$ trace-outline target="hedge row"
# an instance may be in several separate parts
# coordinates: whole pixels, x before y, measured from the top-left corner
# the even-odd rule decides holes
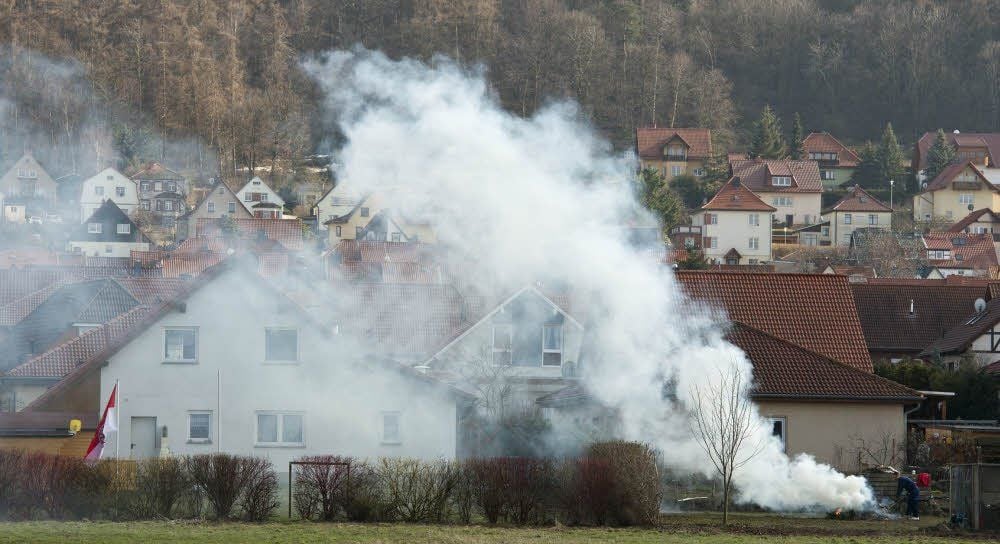
[[[91,464],[77,458],[16,450],[0,450],[0,519],[116,519],[194,518],[209,514],[218,519],[242,519],[248,521],[264,521],[277,509],[278,479],[267,459],[220,454],[148,459],[135,462],[106,460]]]
[[[479,458],[458,462],[384,458],[372,463],[352,458],[323,456],[301,458],[307,464],[296,467],[293,488],[293,505],[301,518],[320,521],[345,520],[360,522],[393,521],[434,523],[453,522],[468,523],[482,518],[489,523],[546,524],[557,520],[566,525],[648,525],[654,522],[659,511],[661,496],[654,452],[642,443],[608,442],[592,445],[583,457],[563,460],[517,457]]]

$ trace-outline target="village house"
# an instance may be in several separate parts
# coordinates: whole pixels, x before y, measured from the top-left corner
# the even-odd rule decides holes
[[[708,128],[669,128],[647,127],[636,129],[636,152],[642,168],[652,168],[667,180],[686,174],[699,177],[704,175],[707,162],[713,153],[711,134]]]
[[[857,154],[830,134],[825,132],[813,132],[804,138],[802,143],[807,159],[818,162],[821,178],[824,189],[834,189],[850,182],[852,176],[860,161]]]
[[[34,157],[31,153],[24,153],[0,178],[0,200],[2,200],[4,221],[14,223],[25,223],[30,217],[43,218],[47,212],[54,213],[58,189],[57,184]]]
[[[956,149],[956,160],[963,163],[970,162],[981,169],[994,168],[997,160],[1000,156],[1000,133],[962,133],[956,130],[950,133],[945,133],[946,141]],[[918,140],[914,148],[914,153],[911,162],[912,171],[917,175],[919,182],[927,181],[925,173],[928,154],[937,137],[937,132],[926,132]]]
[[[1000,210],[1000,189],[987,178],[980,167],[970,160],[951,164],[943,170],[939,175],[924,186],[921,192],[913,196],[913,217],[915,221],[930,221],[934,219],[942,219],[951,222],[967,216],[970,212],[980,208],[986,208]]]
[[[68,243],[68,251],[81,253],[88,256],[119,257],[129,257],[132,250],[147,251],[152,243],[132,220],[111,200],[105,200],[103,204],[76,229],[70,235]]]
[[[937,279],[952,275],[973,276],[988,276],[991,270],[998,266],[997,252],[993,240],[992,234],[940,233],[932,232],[923,235],[922,240],[927,253],[927,259],[932,269],[926,277],[930,279]]]
[[[245,184],[235,195],[252,217],[260,219],[282,219],[285,201],[259,177],[254,177]]]
[[[972,309],[963,320],[948,330],[938,339],[920,353],[920,357],[927,360],[939,360],[950,369],[955,370],[964,359],[970,361],[982,368],[1000,361],[1000,298],[994,298],[987,301],[984,297],[976,300]]]
[[[139,189],[140,209],[151,213],[158,224],[164,227],[171,228],[175,226],[176,219],[186,212],[186,195],[188,191],[188,182],[182,175],[158,163],[154,162],[149,164],[131,176],[138,185]]]
[[[950,226],[946,231],[950,233],[965,233],[978,234],[987,233],[995,235],[1000,234],[1000,215],[988,208],[982,208],[972,212],[962,219]],[[994,236],[995,241],[998,236]]]
[[[335,329],[318,322],[274,286],[252,271],[222,264],[196,278],[177,298],[157,307],[121,337],[84,362],[32,403],[29,409],[56,409],[75,388],[95,412],[117,384],[120,389],[120,428],[105,450],[129,458],[156,457],[163,448],[180,455],[219,452],[266,457],[279,467],[298,457],[332,452],[364,458],[387,456],[432,459],[455,458],[458,448],[457,426],[471,400],[468,394],[391,361],[368,358]],[[336,409],[331,409],[330,399],[337,399]]]
[[[421,243],[360,240],[343,240],[338,245],[324,253],[325,276],[332,280],[395,283],[443,283],[443,273],[441,265],[435,261],[436,254],[430,245]]]
[[[805,160],[746,159],[730,161],[731,176],[739,177],[742,182],[762,200],[775,208],[774,217],[776,222],[789,229],[796,229],[805,226],[812,226],[821,222],[820,215],[823,187],[820,177],[817,161]],[[818,245],[819,233],[810,233],[810,241],[798,240],[805,245]]]
[[[111,200],[125,213],[130,215],[139,208],[139,196],[136,182],[128,178],[113,168],[107,168],[83,181],[79,197],[81,222],[95,213],[106,200]]]
[[[848,193],[835,204],[823,212],[823,219],[830,224],[822,226],[822,234],[821,243],[825,242],[835,246],[850,246],[854,231],[859,228],[872,228],[891,229],[892,211],[890,207],[875,198],[856,184]]]
[[[327,223],[336,218],[342,217],[350,213],[359,203],[363,199],[365,195],[359,195],[355,191],[349,190],[347,186],[343,184],[337,184],[332,187],[318,199],[313,210],[313,214],[316,218],[318,228],[324,229],[328,228]],[[331,247],[336,244],[331,240]]]
[[[253,217],[252,213],[243,205],[239,196],[235,193],[222,181],[218,181],[206,194],[199,204],[183,216],[178,226],[177,239],[183,240],[190,236],[196,235],[198,221],[204,219],[217,220],[224,217],[235,219],[248,219]]]
[[[700,229],[700,246],[705,256],[711,263],[732,265],[749,264],[760,264],[771,260],[771,229],[775,208],[768,205],[742,183],[740,177],[733,177],[715,194],[713,198],[692,215],[692,224],[690,229]]]

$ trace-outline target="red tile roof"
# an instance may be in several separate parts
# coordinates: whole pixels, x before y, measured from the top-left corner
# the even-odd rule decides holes
[[[983,208],[971,212],[965,217],[948,228],[946,232],[955,233],[967,232],[967,230],[972,224],[977,222],[1000,223],[1000,215],[987,208]]]
[[[636,147],[638,156],[642,159],[653,160],[663,160],[664,156],[663,148],[668,142],[677,137],[689,146],[687,155],[689,159],[704,159],[710,156],[712,152],[711,132],[706,128],[667,128],[647,127],[636,129]]]
[[[960,354],[970,348],[973,342],[1000,322],[1000,299],[992,299],[987,303],[983,312],[979,313],[971,311],[953,327],[948,330],[932,344],[925,348],[920,355],[924,356]]]
[[[720,307],[729,318],[863,371],[872,372],[872,364],[848,280],[845,276],[817,274],[768,274],[678,271],[677,278],[688,294],[695,299]]]
[[[298,251],[303,249],[302,227],[300,219],[271,219],[249,218],[238,218],[233,220],[239,236],[245,239],[255,239],[262,230],[267,238],[279,242],[289,250]],[[219,237],[223,235],[217,219],[207,218],[199,218],[196,227],[198,237],[206,236]]]
[[[209,268],[218,264],[226,259],[226,255],[221,253],[202,252],[187,254],[174,252],[169,258],[162,260],[162,268],[164,278],[179,278],[182,276],[197,276]]]
[[[180,174],[156,162],[152,162],[130,176],[134,180],[147,180],[151,181],[160,180],[173,180],[180,181],[184,179]]]
[[[21,269],[8,269],[0,270],[0,305],[5,305],[25,297],[61,280],[72,279],[79,276],[73,272],[78,271],[80,267],[61,267],[50,270],[39,269],[33,266]]]
[[[12,326],[20,322],[29,315],[55,292],[63,286],[75,280],[67,278],[48,285],[36,291],[0,307],[0,326]]]
[[[974,311],[974,302],[979,298],[986,298],[988,281],[959,281],[879,278],[851,285],[862,328],[870,351],[891,354],[917,354],[949,330],[967,319]]]
[[[121,285],[143,305],[154,305],[174,300],[185,286],[185,281],[174,278],[138,277],[116,278],[115,280]]]
[[[874,197],[862,188],[855,184],[838,202],[828,209],[823,211],[824,214],[836,211],[843,212],[891,212],[891,208]]]
[[[931,232],[922,236],[926,250],[950,251],[950,258],[941,260],[929,260],[930,264],[937,267],[950,268],[959,268],[989,271],[991,267],[999,266],[998,260],[992,234],[987,233],[981,234]]]
[[[740,177],[741,181],[756,193],[767,192],[823,192],[817,161],[802,160],[744,159],[731,161],[730,165],[733,176]],[[771,175],[786,176],[791,176],[793,185],[789,187],[776,187],[769,184]]]
[[[939,175],[929,182],[924,190],[925,192],[929,191],[931,192],[947,188],[955,179],[958,175],[964,171],[966,167],[970,168],[982,184],[987,188],[994,191],[1000,191],[997,187],[992,184],[975,164],[970,161],[962,162],[952,163],[939,173]]]
[[[860,160],[857,154],[834,137],[828,133],[824,132],[815,132],[809,134],[803,141],[803,147],[808,157],[808,153],[836,153],[838,156],[837,166],[854,168],[859,164]]]
[[[1000,155],[1000,133],[961,133],[957,135],[952,132],[945,132],[946,139],[950,144],[955,145],[959,144],[965,147],[986,147],[991,157],[996,161]],[[936,139],[936,132],[927,132],[917,141],[917,147],[919,151],[920,162],[917,166],[918,171],[926,168],[928,151]]]
[[[763,201],[742,183],[738,177],[734,177],[724,184],[719,190],[701,209],[711,211],[753,211],[772,212],[777,210]]]
[[[426,261],[431,256],[432,248],[427,244],[411,242],[399,242],[364,240],[341,240],[334,250],[334,254],[340,257],[344,263],[350,261],[374,263],[390,262],[399,263],[416,263]]]

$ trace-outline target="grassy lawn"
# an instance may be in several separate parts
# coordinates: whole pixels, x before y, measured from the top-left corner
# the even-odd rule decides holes
[[[480,526],[437,526],[394,524],[330,524],[295,522],[255,524],[196,522],[138,522],[134,523],[76,522],[32,522],[0,524],[0,542],[43,542],[64,544],[68,542],[139,543],[147,544],[161,542],[234,543],[272,543],[285,542],[494,544],[548,543],[583,544],[608,542],[626,544],[667,543],[724,544],[740,542],[778,542],[802,544],[833,542],[860,544],[871,542],[957,543],[990,537],[986,535],[953,535],[940,528],[942,519],[925,518],[918,522],[834,521],[814,518],[766,515],[737,515],[729,531],[720,530],[717,516],[709,514],[686,514],[665,517],[662,529],[543,528],[511,528]]]

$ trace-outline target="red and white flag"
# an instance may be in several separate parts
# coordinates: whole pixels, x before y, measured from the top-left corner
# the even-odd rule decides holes
[[[116,414],[117,382],[112,391],[108,402],[106,406],[101,419],[85,455],[85,460],[91,461],[95,461],[101,458],[106,441],[108,433],[117,432]]]

